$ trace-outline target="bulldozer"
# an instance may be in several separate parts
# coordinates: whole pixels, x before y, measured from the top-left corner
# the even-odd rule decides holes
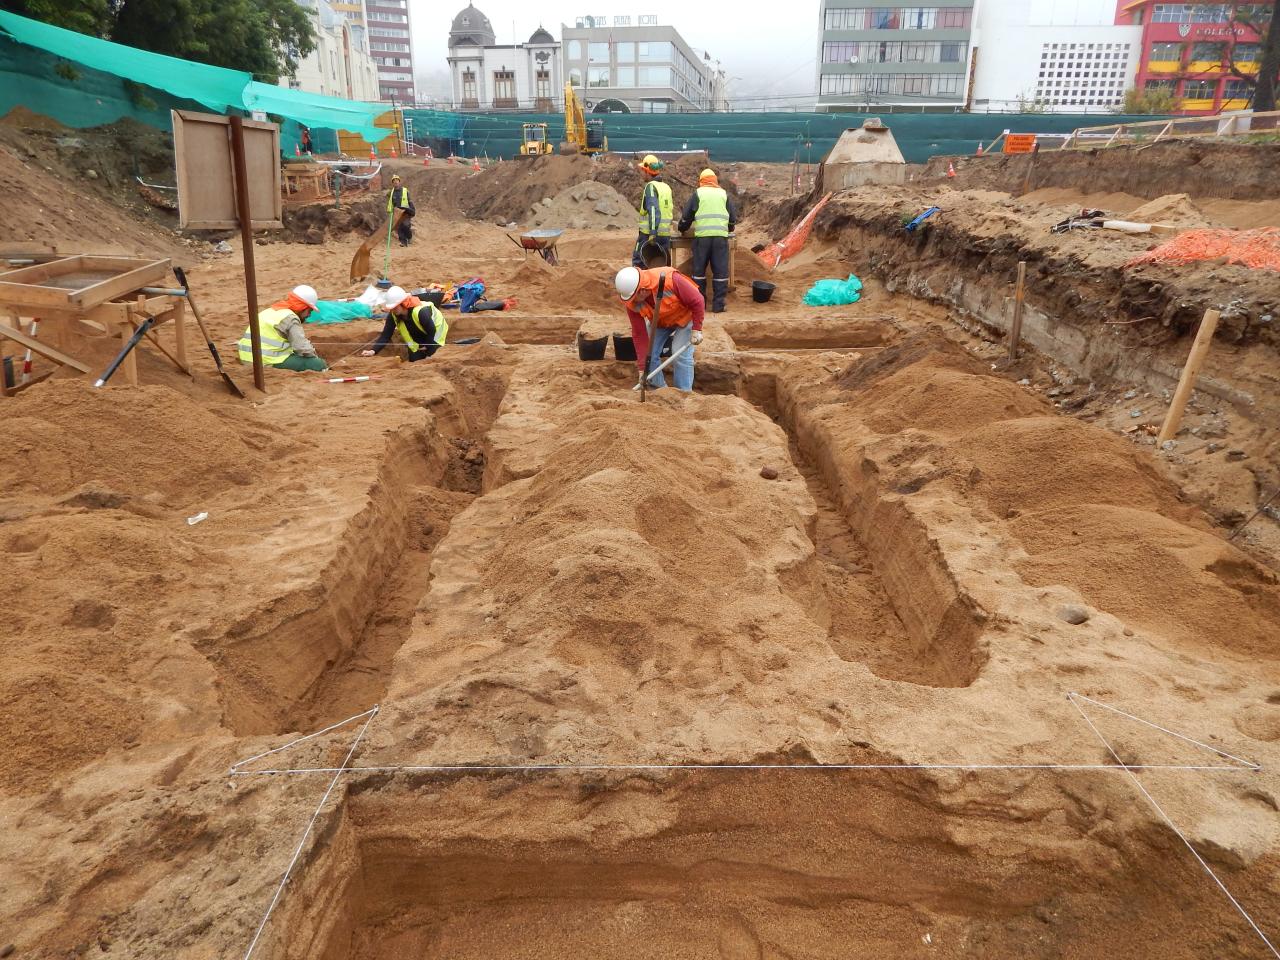
[[[603,119],[586,120],[582,106],[571,83],[565,85],[565,141],[560,146],[560,154],[579,154],[591,156],[608,152],[608,142],[604,132]]]
[[[522,128],[522,143],[517,156],[522,158],[549,155],[553,153],[553,148],[548,139],[548,123],[523,123]]]

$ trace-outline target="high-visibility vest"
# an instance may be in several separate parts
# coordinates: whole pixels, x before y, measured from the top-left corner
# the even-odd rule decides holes
[[[658,198],[659,214],[658,231],[653,235],[660,238],[668,238],[672,236],[672,227],[674,215],[674,200],[670,185],[662,181],[655,180],[646,185],[639,211],[639,232],[644,235],[649,236],[649,216],[644,204],[644,197],[648,195],[649,187],[653,188]]]
[[[425,302],[416,307],[410,312],[409,316],[420,335],[426,334],[426,330],[421,324],[419,317],[419,312],[427,308],[430,312],[430,318],[434,325],[434,333],[432,341],[438,345],[445,345],[448,329],[448,324],[444,316],[433,303]],[[400,337],[413,353],[423,349],[411,333],[408,325],[404,319],[397,315],[396,326]]]
[[[387,212],[389,213],[398,207],[408,210],[411,205],[408,193],[407,188],[402,186],[397,188],[392,188],[389,194],[387,204]],[[399,193],[398,202],[397,201],[397,192]]]
[[[662,305],[658,315],[658,326],[662,328],[683,327],[691,322],[693,314],[679,299],[675,289],[677,272],[672,266],[641,270],[641,289],[647,291],[656,299],[659,280],[663,280]],[[635,309],[646,321],[652,321],[654,313],[653,303],[645,302],[638,305]]]
[[[699,187],[696,192],[698,201],[697,211],[693,223],[695,237],[729,237],[729,216],[727,192],[723,188],[715,187]]]
[[[291,318],[298,320],[296,313],[286,309],[269,308],[260,312],[257,319],[261,345],[263,363],[267,365],[278,365],[293,355],[293,350],[288,340],[283,337],[277,325]],[[238,342],[238,356],[242,362],[253,363],[251,329],[247,327]]]

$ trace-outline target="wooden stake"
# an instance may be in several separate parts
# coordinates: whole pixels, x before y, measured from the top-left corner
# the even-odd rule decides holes
[[[1162,427],[1157,437],[1157,446],[1175,437],[1180,425],[1187,405],[1209,351],[1210,345],[1220,319],[1220,312],[1209,308],[1205,313],[1183,370],[1170,407]]]
[[[233,115],[230,119],[230,127],[237,212],[241,232],[248,312],[255,387],[265,393],[265,380],[262,357],[260,334],[257,321],[259,310],[258,305],[248,177],[243,132],[242,118]]]
[[[1017,360],[1023,320],[1025,296],[1026,261],[1020,261],[1018,265],[1015,298],[1014,313],[1009,334],[1009,348],[1008,355],[1010,360]]]

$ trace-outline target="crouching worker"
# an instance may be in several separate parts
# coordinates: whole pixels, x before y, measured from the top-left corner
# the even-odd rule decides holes
[[[259,313],[257,320],[264,365],[292,371],[324,371],[328,365],[320,358],[301,327],[316,308],[318,301],[316,290],[308,285],[301,285],[294,288],[287,297]],[[238,343],[238,358],[245,363],[253,363],[251,331],[247,326]]]
[[[384,301],[390,308],[382,332],[371,348],[362,351],[361,356],[370,357],[382,351],[391,341],[393,334],[397,333],[407,348],[407,361],[414,362],[431,356],[445,343],[448,331],[448,324],[440,310],[433,304],[409,295],[400,287],[393,287],[385,293]]]
[[[692,391],[695,371],[694,347],[702,341],[705,301],[694,283],[673,268],[664,266],[650,269],[625,268],[616,275],[615,287],[628,312],[635,346],[640,378],[644,376],[644,357],[649,356],[649,369],[654,372],[661,363],[660,355],[669,342],[672,354],[677,357],[673,364],[673,380],[677,390]],[[650,372],[649,388],[665,387],[664,374]]]

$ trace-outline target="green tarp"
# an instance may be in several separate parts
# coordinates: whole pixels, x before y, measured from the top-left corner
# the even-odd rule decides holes
[[[289,118],[309,127],[339,129],[360,135],[370,142],[377,142],[387,135],[389,130],[374,126],[374,120],[389,110],[382,104],[345,100],[252,81],[244,88],[243,103],[246,110],[257,110]]]

